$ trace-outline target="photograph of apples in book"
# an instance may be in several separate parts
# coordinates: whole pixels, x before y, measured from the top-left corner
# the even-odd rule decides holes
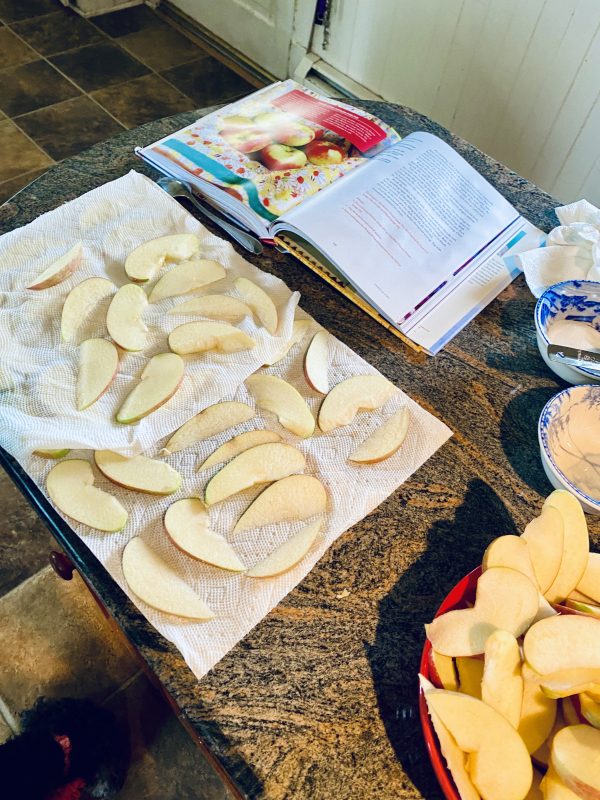
[[[159,171],[183,181],[219,211],[269,242],[278,241],[362,308],[417,348],[434,355],[516,277],[520,269],[509,256],[540,244],[542,233],[527,222],[489,183],[446,143],[431,134],[416,131],[402,140],[392,128],[365,111],[321,96],[289,80],[262,89],[145,148],[135,148],[138,155]]]

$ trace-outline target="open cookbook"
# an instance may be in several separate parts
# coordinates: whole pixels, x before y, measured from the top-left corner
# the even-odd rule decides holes
[[[320,96],[291,80],[270,85],[148,146],[136,148],[136,153],[159,171],[190,184],[194,191],[220,212],[268,242],[276,243],[290,251],[373,317],[417,349],[435,354],[506,286],[521,271],[510,256],[540,244],[541,232],[529,223],[451,147],[430,133],[415,132],[402,139],[390,126],[365,111]]]

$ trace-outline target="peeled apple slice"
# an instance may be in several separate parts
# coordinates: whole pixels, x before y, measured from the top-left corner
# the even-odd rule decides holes
[[[265,559],[246,572],[246,577],[259,578],[268,578],[284,573],[301,561],[311,548],[320,530],[322,522],[320,519],[303,528],[275,550]]]
[[[557,715],[557,701],[546,696],[542,690],[528,666],[524,664],[521,669],[523,681],[523,697],[518,728],[518,732],[524,741],[529,752],[534,753],[542,746],[549,736],[554,726]]]
[[[172,351],[181,355],[187,355],[206,352],[212,350],[224,353],[231,353],[251,349],[256,346],[256,341],[243,331],[227,323],[208,321],[200,321],[182,324],[174,329],[169,336],[168,341]]]
[[[100,471],[110,480],[114,483],[125,488],[150,494],[163,495],[171,494],[180,488],[182,480],[180,474],[167,463],[140,455],[128,457],[109,450],[97,450],[94,454],[95,463]]]
[[[549,602],[554,603],[561,602],[576,588],[584,573],[588,562],[589,548],[589,538],[586,520],[580,503],[573,495],[564,490],[554,490],[544,502],[544,507],[549,506],[557,509],[563,518],[564,530],[564,541],[562,561],[557,576],[545,594]]]
[[[312,476],[300,475],[292,475],[275,482],[267,487],[251,504],[238,521],[233,530],[234,533],[275,523],[287,521],[301,521],[325,512],[327,505],[327,493],[321,482]]]
[[[195,235],[185,233],[165,236],[150,240],[138,246],[127,258],[125,264],[125,272],[132,281],[141,282],[148,281],[165,262],[172,261],[179,261],[190,258],[198,252],[200,247],[199,239]]]
[[[168,297],[179,296],[194,291],[223,278],[226,274],[225,268],[216,261],[201,259],[196,259],[183,262],[175,266],[158,280],[149,297],[149,303],[155,303]]]
[[[484,669],[481,687],[481,699],[500,713],[514,728],[518,728],[521,714],[523,695],[523,680],[521,672],[521,660],[518,642],[513,635],[503,630],[497,630],[486,640]]]
[[[524,658],[534,671],[543,676],[568,670],[600,670],[600,621],[588,616],[576,615],[560,615],[539,621],[528,630],[523,641]]]
[[[323,330],[316,333],[312,339],[307,349],[304,360],[304,372],[306,380],[310,387],[315,391],[325,395],[329,392],[328,368],[329,358],[329,333]]]
[[[49,288],[63,281],[77,269],[81,264],[83,256],[83,248],[81,243],[77,243],[66,253],[50,264],[50,266],[34,279],[26,288],[36,290],[40,290]]]
[[[235,287],[242,297],[245,303],[250,307],[262,326],[273,336],[276,332],[278,324],[278,316],[276,308],[270,296],[260,287],[245,277],[236,278]]]
[[[161,353],[151,358],[141,374],[141,381],[130,393],[117,414],[117,421],[124,424],[130,424],[135,422],[159,408],[173,396],[182,383],[184,374],[184,363],[180,356],[172,353]]]
[[[352,462],[362,464],[377,463],[393,455],[402,445],[408,431],[409,423],[409,413],[407,407],[403,407],[388,419],[354,450],[348,458]]]
[[[235,401],[225,401],[208,407],[191,418],[173,434],[167,442],[164,448],[164,453],[175,453],[192,445],[201,440],[209,438],[229,428],[247,421],[255,415],[254,410],[247,404]]]
[[[122,558],[122,568],[125,579],[131,591],[141,600],[157,610],[194,620],[208,620],[213,618],[214,614],[208,606],[158,554],[139,537],[135,537],[125,547]]]
[[[117,374],[119,363],[119,352],[113,343],[105,339],[90,339],[81,343],[79,350],[79,367],[76,388],[76,404],[79,411],[84,410],[96,402],[109,387]]]
[[[72,341],[76,334],[79,327],[98,307],[102,302],[116,291],[115,285],[107,279],[94,277],[83,281],[71,290],[67,297],[63,306],[61,318],[61,336],[64,342]]]
[[[371,411],[384,405],[398,390],[393,384],[381,375],[359,375],[347,379],[338,384],[328,393],[320,407],[318,418],[318,425],[322,432],[326,433],[338,427],[350,424],[359,411]]]
[[[182,303],[170,309],[167,313],[173,315],[184,315],[191,314],[231,323],[236,323],[241,321],[252,313],[250,308],[237,298],[219,294],[215,294],[192,299]]]
[[[116,344],[128,351],[141,351],[146,345],[148,329],[141,318],[148,304],[146,295],[142,288],[134,284],[126,284],[117,291],[110,304],[107,312],[106,323],[109,334]]]
[[[586,567],[583,574],[576,587],[577,592],[585,595],[600,604],[600,553],[589,553]]]
[[[255,397],[258,407],[276,415],[280,424],[295,435],[306,438],[314,434],[315,420],[305,400],[293,386],[284,380],[276,376],[268,374],[255,374],[246,379],[246,386]]]
[[[98,530],[110,532],[120,531],[127,523],[128,513],[116,498],[94,486],[94,476],[92,468],[88,462],[80,459],[70,459],[56,464],[49,472],[46,479],[46,488],[51,499],[62,512],[75,520]]]
[[[526,527],[521,538],[527,543],[532,564],[541,593],[545,594],[557,576],[562,560],[564,536],[564,527],[562,515],[558,509],[549,505],[545,505],[540,516],[532,520]]]
[[[245,432],[234,437],[222,445],[209,456],[198,470],[204,470],[229,460],[255,446],[272,442],[278,442],[282,439],[277,433],[267,430],[262,429]]]

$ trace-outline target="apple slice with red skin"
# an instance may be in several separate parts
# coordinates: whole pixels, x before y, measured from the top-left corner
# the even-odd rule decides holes
[[[551,763],[561,780],[580,798],[584,800],[600,800],[600,730],[588,725],[574,725],[562,729],[554,737],[551,749]]]
[[[398,390],[393,384],[381,375],[357,375],[338,383],[327,395],[320,406],[318,417],[318,424],[322,432],[326,433],[338,427],[351,424],[359,411],[371,411],[384,405]]]
[[[234,437],[216,449],[203,463],[200,467],[198,471],[204,470],[229,460],[251,448],[263,444],[281,441],[281,436],[274,432],[262,429],[244,432]]]
[[[163,236],[144,242],[131,252],[125,262],[125,272],[132,281],[139,282],[145,282],[152,278],[157,271],[165,262],[180,261],[192,258],[199,251],[200,243],[198,237],[193,234],[184,233]]]
[[[266,374],[255,374],[246,379],[246,386],[255,397],[258,407],[275,414],[283,427],[298,436],[306,438],[314,433],[315,423],[314,418],[305,400],[293,386],[277,376]]]
[[[316,333],[309,345],[305,354],[304,361],[304,372],[305,378],[309,386],[315,391],[321,394],[326,395],[329,391],[328,371],[329,355],[329,340],[330,336],[328,332],[324,330]]]
[[[182,480],[181,475],[167,463],[140,455],[128,457],[109,450],[95,450],[94,455],[95,463],[104,476],[117,485],[132,490],[157,495],[169,495],[179,490]]]
[[[77,243],[66,253],[57,259],[30,283],[26,288],[34,290],[42,290],[53,286],[61,282],[71,275],[82,263],[83,255],[83,247],[81,243]]]
[[[209,406],[191,418],[172,434],[162,450],[167,454],[174,453],[191,446],[200,440],[207,439],[229,428],[247,421],[256,415],[253,408],[246,404],[235,401],[224,401]]]
[[[84,280],[71,290],[67,297],[63,306],[61,318],[61,336],[63,341],[70,342],[75,336],[79,327],[100,305],[106,299],[116,291],[115,285],[107,279],[94,277]]]
[[[98,400],[106,391],[113,381],[117,373],[119,364],[119,353],[117,347],[107,339],[89,339],[81,343],[79,350],[79,368],[76,387],[76,404],[79,411],[85,410]]]
[[[107,311],[106,323],[109,334],[116,344],[128,351],[139,351],[145,348],[148,330],[142,319],[143,314],[148,304],[148,300],[144,291],[140,286],[130,283],[121,287],[113,297]]]
[[[131,424],[148,415],[166,403],[178,390],[183,380],[184,374],[184,363],[180,356],[172,353],[160,353],[151,358],[141,374],[141,380],[130,393],[119,410],[116,417],[117,421],[123,424]]]
[[[194,259],[181,262],[172,268],[159,279],[150,293],[149,302],[154,303],[173,296],[179,296],[196,290],[224,278],[226,274],[225,268],[215,260],[201,259]]]

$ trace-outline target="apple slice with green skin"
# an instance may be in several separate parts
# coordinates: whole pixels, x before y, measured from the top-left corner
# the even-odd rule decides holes
[[[278,316],[276,307],[272,300],[265,290],[248,279],[243,277],[240,277],[235,280],[235,287],[260,323],[271,335],[274,335],[278,326]]]
[[[545,594],[553,583],[558,573],[562,561],[564,541],[564,525],[562,515],[558,509],[550,505],[544,505],[541,514],[527,525],[521,537],[527,544],[532,564],[541,593]]]
[[[484,668],[481,684],[481,699],[502,714],[513,727],[517,730],[520,721],[523,697],[523,680],[521,672],[521,659],[519,645],[515,637],[506,631],[502,630],[497,630],[486,640]]]
[[[428,712],[434,729],[439,742],[440,748],[452,776],[461,800],[480,800],[480,794],[474,787],[466,768],[466,756],[432,707],[427,703]],[[426,701],[428,691],[435,687],[420,674],[420,680]]]
[[[245,451],[237,456],[214,475],[205,488],[205,503],[209,506],[222,501],[233,495],[259,484],[273,482],[304,470],[306,461],[304,455],[293,446],[279,442],[262,444]]]
[[[288,571],[303,559],[314,543],[321,528],[322,520],[319,519],[307,525],[276,549],[265,559],[246,572],[246,577],[257,578],[268,578],[276,576]]]
[[[193,234],[184,233],[164,236],[143,243],[130,253],[125,262],[125,272],[132,281],[141,282],[148,281],[165,262],[174,261],[179,261],[192,258],[200,249],[199,239]]]
[[[187,355],[201,353],[212,350],[224,353],[231,353],[251,349],[256,346],[256,341],[250,336],[238,328],[227,323],[208,321],[197,321],[183,324],[175,328],[169,336],[168,341],[172,351],[181,355]]]
[[[69,342],[73,340],[81,324],[97,309],[99,305],[116,291],[115,285],[110,280],[95,277],[87,279],[78,284],[68,295],[63,306],[61,320],[61,336],[64,342]]]
[[[200,467],[198,471],[204,470],[234,458],[241,453],[249,449],[259,445],[281,441],[280,435],[274,432],[267,430],[253,430],[245,432],[234,437],[222,445],[210,455]]]
[[[318,425],[322,432],[326,433],[338,427],[351,424],[359,411],[371,411],[384,405],[398,390],[392,383],[382,376],[378,375],[359,375],[347,379],[336,385],[327,395],[321,405],[318,416]]]
[[[545,593],[546,598],[552,603],[561,602],[576,588],[584,573],[588,562],[589,548],[589,536],[584,513],[578,500],[571,494],[564,490],[554,490],[545,501],[544,507],[551,506],[559,511],[563,517],[564,531],[564,541],[562,561],[557,575],[550,587]]]
[[[233,572],[240,572],[247,569],[225,538],[211,530],[209,515],[202,501],[196,498],[185,498],[174,503],[168,508],[164,518],[164,524],[166,532],[176,547],[193,558],[216,567]]]
[[[315,334],[310,343],[305,354],[304,361],[304,372],[305,378],[309,386],[315,391],[321,394],[326,395],[329,391],[328,369],[329,357],[329,333],[323,329]]]
[[[587,563],[583,574],[576,587],[577,591],[600,603],[600,553],[589,553]]]
[[[136,491],[159,495],[167,495],[177,491],[181,485],[182,479],[180,474],[169,465],[164,462],[152,459],[142,455],[127,457],[109,450],[95,450],[94,455],[95,463],[104,476],[119,486]]]
[[[90,339],[81,343],[79,350],[79,367],[76,388],[76,404],[79,412],[89,407],[103,395],[112,383],[117,373],[119,364],[119,353],[117,347],[107,339]]]
[[[481,699],[481,682],[483,677],[484,665],[484,661],[478,658],[464,657],[458,657],[455,659],[458,676],[458,686],[457,690],[476,698]]]
[[[454,659],[436,652],[432,648],[430,651],[430,663],[437,676],[437,680],[441,683],[442,688],[454,691],[458,691],[458,682]]]
[[[533,670],[545,678],[559,672],[578,670],[600,670],[600,621],[588,616],[578,615],[560,615],[536,622],[526,633],[523,643],[524,657]]]
[[[246,386],[254,396],[258,407],[276,415],[280,424],[295,435],[305,438],[314,434],[315,420],[305,400],[293,386],[277,376],[266,374],[255,374],[246,379]]]
[[[312,476],[300,475],[292,475],[275,482],[267,487],[251,504],[242,515],[233,529],[234,533],[271,524],[288,521],[302,521],[325,512],[327,507],[327,494],[324,486],[318,479]]]
[[[540,749],[550,735],[554,727],[557,715],[558,704],[556,700],[547,697],[544,693],[527,665],[523,664],[521,670],[521,674],[523,681],[523,694],[519,721],[517,729],[531,755]]]
[[[589,724],[598,729],[600,729],[600,704],[591,697],[586,691],[578,695],[581,714]]]
[[[83,248],[82,243],[77,243],[66,253],[57,259],[25,288],[35,290],[42,290],[53,286],[61,282],[71,275],[82,264],[83,254]]]
[[[255,411],[247,404],[235,401],[225,401],[207,407],[189,420],[174,433],[167,442],[162,451],[168,454],[174,453],[191,446],[201,440],[210,438],[233,426],[243,423],[254,417]]]
[[[579,797],[585,800],[600,800],[600,730],[588,725],[574,725],[562,729],[554,737],[551,750],[551,763],[562,781]]]
[[[264,367],[272,366],[277,363],[285,357],[291,349],[303,339],[311,325],[310,321],[301,319],[302,320],[294,320],[292,328],[292,333],[291,337],[277,354],[270,360],[264,363]]]
[[[428,707],[436,714],[462,751],[468,754],[467,769],[473,785],[484,800],[523,800],[531,787],[533,775],[530,757],[521,738],[507,720],[493,708],[482,701],[464,694],[434,688],[427,682],[420,681]]]
[[[131,592],[154,609],[185,618],[201,621],[212,619],[215,615],[208,606],[158,554],[140,537],[134,537],[124,548],[122,559],[123,574]]]
[[[194,291],[225,277],[226,273],[225,268],[216,261],[203,259],[195,259],[193,260],[185,261],[175,266],[158,280],[149,297],[149,303],[155,303],[168,297],[179,296]]]
[[[130,393],[119,410],[116,417],[117,421],[123,424],[132,424],[156,410],[172,398],[179,388],[183,380],[184,374],[184,363],[180,356],[170,353],[160,353],[151,358],[141,374],[141,381]]]
[[[206,317],[210,319],[224,321],[230,323],[236,323],[241,321],[252,314],[251,309],[244,303],[237,298],[219,294],[215,294],[192,299],[182,303],[170,309],[167,313],[173,315],[186,315],[191,314]]]
[[[106,323],[109,334],[116,344],[128,351],[141,351],[146,345],[148,329],[141,318],[148,304],[146,294],[142,288],[134,284],[126,284],[119,289],[112,299],[107,312]]]
[[[550,765],[541,783],[544,800],[580,800],[580,796],[571,791],[561,779],[552,765]]]
[[[449,656],[474,656],[484,652],[487,639],[496,629],[505,630],[518,637],[528,629],[536,615],[538,608],[538,592],[531,580],[518,571],[504,567],[492,567],[484,572],[478,580],[474,607],[465,609],[450,611],[438,617],[425,627],[428,638],[436,651]]]
[[[600,618],[600,607],[590,603],[587,603],[575,600],[568,599],[564,602],[567,607],[582,613],[591,615],[595,617]]]
[[[46,479],[46,489],[51,499],[61,512],[79,522],[101,531],[114,532],[122,530],[127,521],[128,513],[118,500],[108,493],[94,486],[94,475],[91,465],[86,461],[79,459],[70,459],[56,464],[49,472]]]
[[[63,449],[42,449],[34,450],[33,454],[43,458],[52,459],[58,459],[62,458],[67,455],[70,451],[70,449],[65,448]]]
[[[377,463],[391,456],[398,451],[405,439],[409,425],[409,413],[407,407],[402,407],[389,418],[352,452],[347,460],[359,464],[368,464]]]
[[[582,593],[577,590],[573,590],[569,595],[567,599],[588,604],[595,604],[595,601],[590,597]]]

